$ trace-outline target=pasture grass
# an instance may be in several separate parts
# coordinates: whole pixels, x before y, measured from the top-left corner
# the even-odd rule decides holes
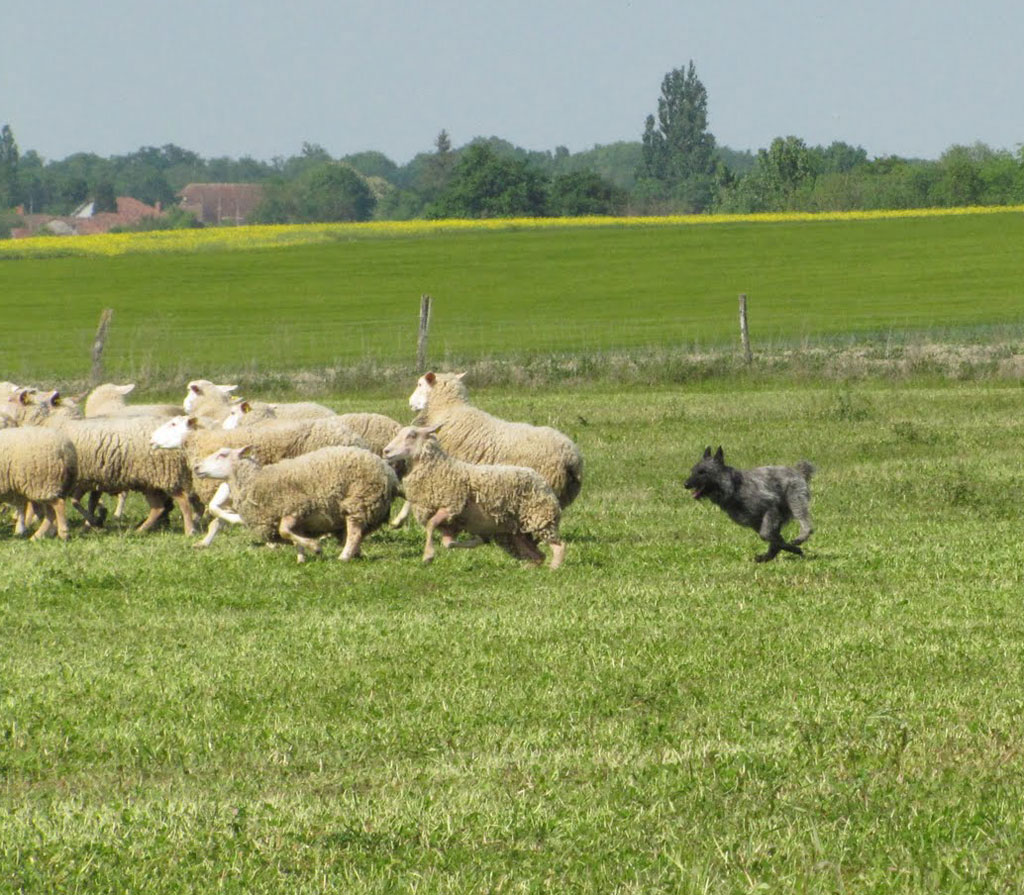
[[[15,381],[81,383],[89,375],[91,343],[102,308],[113,307],[114,315],[104,359],[108,377],[153,387],[203,376],[327,370],[363,388],[379,380],[381,369],[413,370],[420,294],[435,297],[428,356],[440,367],[494,361],[526,366],[548,357],[591,358],[599,369],[610,356],[648,351],[680,357],[736,343],[737,294],[748,293],[753,347],[761,351],[836,343],[887,341],[898,345],[929,335],[948,340],[990,340],[995,332],[1021,340],[1024,218],[1018,209],[994,213],[864,220],[741,221],[710,225],[570,227],[489,231],[447,230],[383,235],[355,229],[346,241],[272,249],[0,260],[0,288],[6,312],[0,376]]]
[[[138,537],[118,525],[105,534],[76,531],[70,544],[15,542],[0,528],[0,891],[453,892],[1010,892],[1024,886],[1024,719],[1021,533],[1020,388],[999,383],[846,384],[719,381],[706,387],[629,389],[599,385],[542,391],[476,390],[476,402],[503,416],[559,426],[579,442],[588,460],[583,494],[564,516],[567,562],[557,573],[520,568],[496,548],[442,553],[431,567],[421,567],[422,531],[383,532],[366,541],[364,562],[296,564],[291,552],[252,547],[245,531],[232,530],[205,553],[189,549],[179,529]],[[681,488],[683,476],[705,445],[724,445],[727,459],[742,466],[809,458],[818,465],[808,557],[756,566],[757,538]],[[357,394],[326,399],[340,410],[368,409]],[[393,396],[372,408],[404,418],[403,399]]]

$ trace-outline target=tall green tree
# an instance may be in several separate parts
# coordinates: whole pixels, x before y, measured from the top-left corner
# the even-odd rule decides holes
[[[19,150],[12,131],[8,124],[4,124],[0,131],[0,209],[10,208],[18,204],[20,196],[18,178],[19,156]]]
[[[680,202],[688,211],[703,211],[710,205],[713,198],[716,166],[715,155],[715,139],[708,129],[707,106],[707,91],[697,75],[692,59],[686,68],[675,69],[665,75],[661,87],[657,115],[648,115],[642,139],[642,156],[637,175],[642,184],[642,191]]]

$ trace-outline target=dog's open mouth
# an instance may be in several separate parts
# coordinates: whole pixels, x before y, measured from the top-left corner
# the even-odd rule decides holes
[[[698,487],[692,490],[692,495],[694,500],[699,500],[703,495],[703,489]]]

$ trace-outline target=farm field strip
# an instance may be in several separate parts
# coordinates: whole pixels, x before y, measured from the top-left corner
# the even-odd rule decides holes
[[[221,371],[319,369],[371,360],[386,364],[410,364],[414,358],[418,301],[423,292],[435,296],[430,355],[454,363],[483,358],[513,360],[548,355],[648,349],[695,350],[734,343],[737,293],[749,294],[754,347],[818,344],[821,340],[890,337],[900,339],[935,331],[951,334],[1001,326],[1016,332],[1024,322],[1021,285],[1024,281],[1024,215],[1015,209],[927,216],[724,222],[706,226],[670,223],[647,226],[522,226],[491,231],[450,226],[424,237],[395,228],[391,235],[285,248],[11,260],[0,263],[0,281],[6,306],[18,311],[7,318],[0,374],[15,380],[81,380],[88,369],[88,351],[101,309],[112,306],[115,316],[105,357],[110,376],[160,383]],[[222,235],[244,239],[246,227]]]

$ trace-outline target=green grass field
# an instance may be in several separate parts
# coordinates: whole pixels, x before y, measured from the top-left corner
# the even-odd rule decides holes
[[[962,339],[1004,328],[1018,335],[1024,318],[1024,214],[1008,213],[872,221],[756,222],[641,228],[593,228],[441,233],[429,236],[370,237],[319,246],[183,254],[0,261],[0,284],[6,312],[0,375],[18,381],[82,382],[89,372],[89,348],[103,307],[116,312],[105,357],[109,376],[155,386],[218,373],[261,373],[376,363],[409,365],[414,362],[419,295],[435,296],[430,355],[440,363],[644,349],[686,350],[731,344],[736,338],[736,296],[748,293],[755,348],[841,339],[903,338],[924,332]]]
[[[834,386],[718,381],[705,387],[628,390],[601,385],[520,393],[513,388],[475,391],[477,403],[506,417],[556,425],[578,440],[589,464],[583,493],[564,518],[567,564],[556,573],[520,568],[496,549],[443,553],[429,568],[420,567],[421,531],[378,534],[366,542],[364,562],[296,564],[291,553],[254,548],[238,529],[204,552],[190,550],[179,530],[144,536],[76,531],[70,544],[13,542],[0,529],[0,890],[15,892],[702,892],[1015,892],[1024,887],[1024,619],[1022,615],[1020,387],[998,383]],[[737,466],[809,458],[818,464],[808,558],[755,566],[758,539],[682,489],[681,478],[706,444],[720,444]],[[404,392],[373,407],[404,418]],[[359,395],[328,395],[339,410],[367,406]],[[994,296],[1012,287],[986,279],[978,290]]]

